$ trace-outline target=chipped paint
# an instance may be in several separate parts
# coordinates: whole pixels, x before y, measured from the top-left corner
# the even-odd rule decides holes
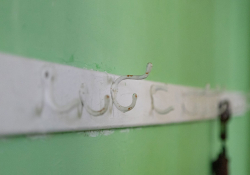
[[[114,130],[97,130],[93,131],[88,131],[78,132],[78,134],[81,134],[87,137],[93,137],[104,136],[108,136],[114,133],[116,131]]]

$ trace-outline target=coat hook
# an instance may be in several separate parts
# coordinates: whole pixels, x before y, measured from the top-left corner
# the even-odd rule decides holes
[[[86,106],[85,101],[86,101],[83,95],[87,94],[86,93],[86,89],[84,88],[84,84],[82,84],[80,92],[82,101],[83,105],[84,103],[85,108],[89,114],[93,115],[94,116],[99,116],[104,114],[108,109],[110,103],[110,99],[109,95],[105,95],[104,98],[104,107],[100,110],[97,111],[92,109],[87,105]]]
[[[196,97],[199,96],[203,96],[207,95],[207,94],[210,90],[210,84],[206,84],[205,88],[203,88],[205,89],[199,92],[193,92],[185,95],[192,95]],[[182,105],[182,110],[186,112],[187,114],[191,115],[195,115],[198,113],[191,111],[189,111],[186,107],[184,102]]]
[[[59,113],[65,113],[70,111],[75,108],[77,108],[78,112],[78,115],[81,116],[82,108],[82,104],[80,98],[79,99],[75,99],[73,100],[69,103],[67,105],[59,106],[56,102],[53,95],[53,91],[52,84],[55,78],[55,73],[52,67],[45,67],[42,74],[42,78],[44,86],[43,88],[44,94],[43,100],[39,110],[41,111],[45,103],[53,110]]]
[[[142,75],[130,75],[122,76],[116,79],[115,82],[112,83],[111,90],[111,95],[113,102],[117,109],[125,113],[131,110],[135,107],[137,98],[137,94],[135,92],[132,96],[132,102],[129,106],[125,107],[119,104],[117,100],[116,99],[118,91],[118,85],[121,81],[126,79],[139,80],[147,78],[152,68],[152,63],[148,63],[146,69],[146,73]]]
[[[157,91],[162,90],[167,92],[168,91],[166,87],[165,86],[153,85],[152,85],[150,89],[151,101],[152,110],[154,110],[158,113],[163,115],[168,113],[172,111],[173,110],[175,109],[173,107],[169,107],[165,109],[159,109],[155,107],[154,102],[153,93],[154,95]]]

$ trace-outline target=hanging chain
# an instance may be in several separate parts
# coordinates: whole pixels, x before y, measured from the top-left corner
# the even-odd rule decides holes
[[[227,125],[231,115],[230,105],[228,101],[221,101],[219,105],[220,117],[219,115],[220,123],[220,136],[222,147],[222,148],[221,152],[216,160],[212,163],[212,167],[213,173],[215,175],[229,175],[228,167],[228,163],[229,161],[227,155],[226,143],[227,137]]]

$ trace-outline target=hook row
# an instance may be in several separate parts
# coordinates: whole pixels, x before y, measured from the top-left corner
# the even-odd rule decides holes
[[[55,78],[55,72],[52,67],[45,67],[43,71],[42,76],[44,87],[43,85],[44,97],[40,106],[39,108],[39,112],[41,112],[44,105],[45,104],[46,104],[54,111],[58,113],[65,113],[70,111],[75,108],[77,108],[78,113],[78,117],[82,115],[83,106],[90,115],[95,116],[99,116],[104,114],[108,109],[109,104],[110,102],[110,98],[107,94],[104,98],[104,107],[100,110],[94,110],[89,107],[86,103],[86,91],[87,91],[83,83],[81,86],[79,93],[79,98],[73,100],[67,104],[61,106],[57,104],[54,98],[53,93],[53,89],[52,85]]]
[[[42,78],[44,86],[43,87],[44,97],[41,105],[38,110],[42,111],[44,104],[47,104],[50,108],[56,112],[61,113],[65,113],[70,111],[75,108],[77,108],[78,113],[78,117],[82,115],[83,107],[90,115],[95,116],[99,116],[105,114],[109,107],[110,101],[110,96],[105,94],[104,99],[104,106],[99,110],[93,110],[87,103],[86,97],[87,93],[87,88],[82,84],[79,91],[79,98],[74,99],[66,105],[61,105],[63,106],[58,105],[54,98],[53,93],[53,84],[55,77],[55,72],[53,68],[51,67],[45,67],[42,73]],[[138,96],[135,92],[132,96],[132,101],[130,105],[128,106],[122,106],[117,100],[118,86],[120,82],[127,79],[134,80],[141,80],[147,78],[153,67],[152,63],[148,63],[146,67],[146,72],[142,75],[130,75],[122,76],[116,79],[112,84],[110,90],[112,101],[115,107],[120,111],[124,113],[130,111],[135,107]],[[162,114],[166,114],[172,111],[173,109],[174,108],[170,107],[164,110],[161,110],[154,107],[154,103],[153,94],[157,92],[156,91],[160,90],[164,90],[167,91],[164,87],[152,86],[151,88],[152,110],[155,110],[157,113]]]
[[[128,106],[122,106],[117,100],[118,89],[119,83],[126,79],[133,80],[142,80],[147,78],[153,67],[152,63],[148,63],[146,67],[146,72],[141,75],[129,75],[121,76],[114,81],[113,81],[110,89],[111,97],[110,101],[110,96],[106,94],[103,98],[104,102],[103,106],[99,110],[95,110],[90,107],[87,103],[87,99],[88,89],[82,84],[79,91],[79,97],[68,102],[68,104],[63,105],[59,105],[54,98],[53,94],[53,83],[55,79],[55,70],[51,67],[45,67],[42,72],[43,88],[43,98],[38,111],[41,112],[45,104],[51,108],[54,111],[58,113],[66,113],[76,108],[79,116],[80,117],[84,108],[90,115],[95,116],[99,116],[105,114],[108,110],[110,104],[111,99],[114,105],[121,112],[125,113],[134,109],[138,98],[137,94],[135,92],[132,96],[132,103]],[[169,92],[166,86],[153,84],[150,88],[151,106],[151,110],[161,115],[168,114],[175,109],[171,106],[164,109],[160,109],[155,106],[154,94],[155,94],[159,91]],[[215,92],[210,91],[210,85],[207,85],[204,90],[191,92],[182,95],[188,96],[199,97],[204,96],[211,95],[216,97],[221,91],[217,89]],[[196,115],[197,111],[190,111],[183,102],[182,107],[183,111],[190,115]]]

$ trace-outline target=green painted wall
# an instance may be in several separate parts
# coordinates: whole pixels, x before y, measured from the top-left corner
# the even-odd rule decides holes
[[[212,87],[219,84],[231,90],[241,90],[245,91],[249,89],[250,61],[249,57],[250,21],[250,0],[157,0],[153,1],[139,0],[38,0],[0,0],[0,51],[13,54],[64,64],[117,74],[140,74],[144,71],[146,63],[150,61],[154,64],[152,72],[148,79],[168,83],[204,87],[206,83],[211,83]],[[179,124],[131,129],[127,132],[122,132],[118,129],[112,134],[108,136],[100,135],[96,137],[89,137],[86,132],[57,134],[44,137],[17,137],[0,140],[0,175],[43,175],[47,174],[56,175],[80,174],[125,175],[166,175],[210,175],[210,162],[217,154],[219,150],[218,133],[218,123],[214,121],[205,121],[203,122],[185,123]],[[230,124],[229,137],[229,151],[232,175],[245,175],[250,174],[249,164],[250,160],[250,119],[247,115],[242,117],[233,119]]]

